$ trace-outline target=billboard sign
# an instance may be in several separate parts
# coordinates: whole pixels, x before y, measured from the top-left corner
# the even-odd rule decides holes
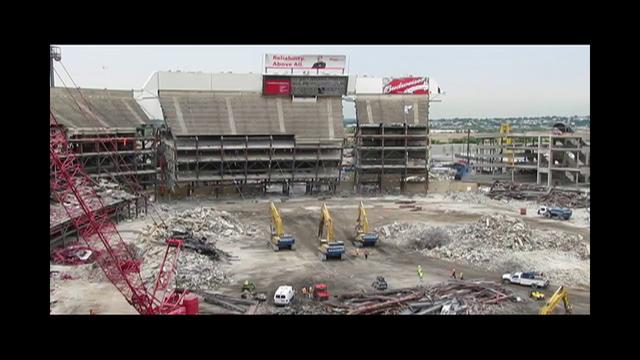
[[[347,91],[347,80],[349,79],[345,76],[338,77],[328,76],[295,76],[291,78],[292,95],[302,97],[309,96],[307,97],[322,96],[339,96],[346,95]]]
[[[264,77],[263,88],[263,95],[291,95],[291,80],[288,78],[280,78],[276,77],[274,78],[270,78]]]
[[[327,75],[341,75],[345,73],[346,55],[295,55],[273,54],[265,54],[265,74],[300,74],[298,75],[313,74],[318,75],[322,74]]]
[[[403,78],[383,78],[383,94],[428,94],[429,92],[427,78],[425,77],[405,77]]]

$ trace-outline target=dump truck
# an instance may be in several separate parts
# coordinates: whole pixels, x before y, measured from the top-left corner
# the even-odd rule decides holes
[[[553,219],[565,220],[569,220],[572,214],[572,210],[568,208],[552,207],[542,206],[537,210],[537,214]]]

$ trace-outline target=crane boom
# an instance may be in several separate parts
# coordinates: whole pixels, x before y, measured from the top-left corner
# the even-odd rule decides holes
[[[539,315],[546,315],[551,314],[558,303],[562,300],[564,304],[565,310],[568,314],[572,312],[572,307],[569,301],[568,296],[568,291],[564,286],[560,286],[544,306],[540,310]]]
[[[282,237],[284,234],[284,228],[281,216],[279,211],[273,202],[270,202],[270,207],[273,224],[275,232],[275,233],[278,237]]]
[[[153,293],[148,292],[140,272],[141,260],[135,257],[125,243],[110,218],[110,214],[101,198],[94,189],[95,183],[86,172],[68,143],[64,130],[50,111],[50,191],[62,206],[77,230],[79,237],[83,239],[90,249],[98,254],[96,261],[107,277],[133,307],[141,314],[166,314],[179,312],[185,296],[188,292],[166,291],[175,269],[175,260],[179,253],[182,243],[173,239],[167,240],[167,248],[155,286]],[[169,253],[173,253],[174,260],[169,262],[170,268],[165,270],[166,259],[173,257]],[[160,291],[162,296],[157,295]]]

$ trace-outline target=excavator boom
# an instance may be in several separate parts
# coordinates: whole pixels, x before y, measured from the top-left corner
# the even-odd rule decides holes
[[[336,258],[341,259],[342,255],[345,251],[344,243],[341,241],[334,241],[333,223],[332,218],[325,203],[322,204],[318,233],[318,237],[320,244],[321,257],[324,261],[329,258]],[[326,234],[326,238],[322,237]]]
[[[319,230],[319,236],[321,239],[324,232],[323,230],[326,230],[326,240],[331,243],[334,239],[333,226],[331,215],[325,203],[323,203],[321,210],[321,218]]]
[[[284,228],[283,224],[282,219],[278,210],[273,202],[270,202],[270,207],[273,224],[276,236],[283,236],[284,234]]]
[[[359,208],[358,223],[358,225],[362,232],[366,233],[369,231],[369,227],[367,214],[362,201],[361,200]]]
[[[572,307],[569,301],[568,296],[568,292],[564,286],[560,286],[544,306],[540,310],[539,315],[546,315],[551,314],[558,303],[562,300],[565,308],[566,313],[572,313]]]
[[[283,222],[279,211],[273,202],[270,202],[270,211],[272,219],[272,232],[270,240],[270,244],[274,251],[278,251],[281,249],[288,249],[293,250],[295,239],[293,236],[285,234]]]
[[[356,228],[355,243],[356,246],[374,246],[380,236],[376,233],[370,233],[369,228],[368,217],[363,203],[361,200],[358,210],[358,216],[356,224]]]

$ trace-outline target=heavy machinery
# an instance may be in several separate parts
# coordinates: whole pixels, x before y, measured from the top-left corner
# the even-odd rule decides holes
[[[569,301],[567,289],[563,286],[560,286],[543,307],[540,309],[539,314],[542,315],[547,315],[551,314],[558,303],[562,300],[565,308],[565,312],[568,314],[572,314],[572,306]]]
[[[537,214],[548,218],[555,219],[565,220],[569,220],[572,214],[572,210],[568,208],[552,207],[542,206],[537,210]]]
[[[322,283],[318,283],[320,284],[315,284],[313,288],[313,297],[315,300],[324,301],[329,299],[330,297],[330,293],[328,292],[328,288],[326,284]]]
[[[372,283],[372,287],[377,290],[386,290],[388,287],[388,285],[384,277],[382,276],[377,276],[375,281]]]
[[[282,249],[294,250],[295,238],[291,235],[284,233],[284,228],[281,216],[279,211],[273,202],[270,202],[270,210],[272,219],[271,230],[271,237],[270,244],[274,251],[278,251]]]
[[[342,260],[342,255],[345,251],[344,241],[337,241],[334,239],[333,224],[330,213],[325,203],[322,204],[321,211],[321,215],[318,232],[318,238],[320,242],[320,246],[319,249],[321,253],[321,260],[334,259]]]
[[[182,240],[170,238],[166,240],[166,248],[153,289],[148,289],[142,278],[140,270],[141,262],[126,245],[111,219],[111,215],[103,200],[96,192],[95,183],[78,160],[67,140],[64,129],[57,121],[52,112],[50,114],[50,191],[54,198],[64,209],[77,231],[79,236],[85,243],[91,252],[98,254],[95,260],[107,277],[133,307],[141,314],[198,314],[198,297],[186,290],[169,288],[173,274],[176,272],[176,262],[183,244]]]
[[[531,291],[530,293],[530,297],[536,300],[541,301],[539,300],[544,300],[546,296],[543,292],[539,291]]]
[[[356,233],[354,243],[357,247],[374,246],[379,238],[378,234],[373,232],[369,232],[369,226],[367,214],[362,201],[361,200],[358,211],[358,216],[355,229]]]
[[[256,286],[254,282],[247,280],[245,280],[242,287],[241,291],[242,291],[241,297],[243,298],[247,298],[254,295],[256,291]]]

